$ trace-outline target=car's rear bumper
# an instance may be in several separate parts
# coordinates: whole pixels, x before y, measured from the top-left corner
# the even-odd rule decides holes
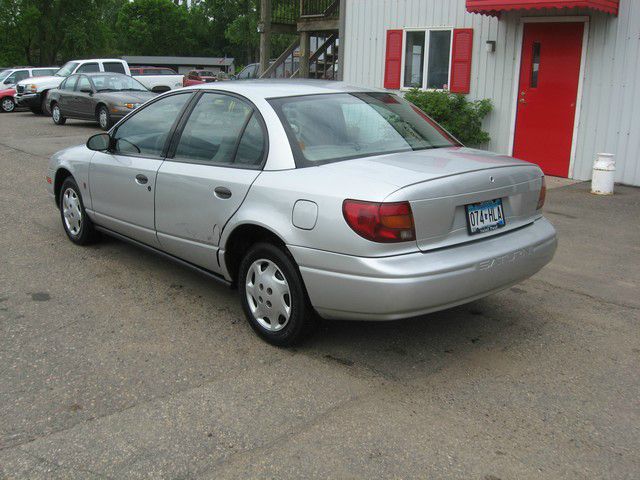
[[[536,273],[553,258],[557,245],[555,228],[545,219],[540,218],[528,226],[490,238],[429,252],[377,258],[357,257],[293,246],[288,246],[298,264],[312,304],[322,317],[334,319],[373,320],[391,320],[411,317],[463,304],[496,292],[522,281]]]

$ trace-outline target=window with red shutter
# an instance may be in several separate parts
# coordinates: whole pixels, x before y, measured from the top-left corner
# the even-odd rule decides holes
[[[450,91],[454,93],[460,93],[467,94],[470,90],[472,61],[473,39],[473,29],[454,29],[453,36],[453,43],[451,61],[450,86]]]
[[[403,30],[387,30],[385,66],[384,87],[390,89],[399,89],[401,84],[401,67],[402,59],[403,37]]]

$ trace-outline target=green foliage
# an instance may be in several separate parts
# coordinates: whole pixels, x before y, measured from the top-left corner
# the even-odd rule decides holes
[[[189,9],[170,0],[0,0],[0,65],[28,64],[39,65],[63,64],[68,59],[126,55],[170,55],[235,57],[237,66],[258,60],[259,37],[257,30],[259,0],[202,0]],[[272,35],[272,52],[276,57],[292,40],[292,35]]]
[[[404,98],[414,104],[446,129],[464,144],[470,146],[477,146],[489,142],[490,138],[488,133],[482,129],[482,121],[493,109],[490,99],[470,101],[463,95],[440,91],[424,91],[417,89],[411,89]]]

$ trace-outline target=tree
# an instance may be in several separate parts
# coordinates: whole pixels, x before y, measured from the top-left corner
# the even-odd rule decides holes
[[[118,13],[116,28],[119,33],[119,48],[128,54],[147,55],[192,55],[197,47],[190,24],[190,15],[186,6],[177,6],[170,0],[137,0],[133,2],[124,4]]]

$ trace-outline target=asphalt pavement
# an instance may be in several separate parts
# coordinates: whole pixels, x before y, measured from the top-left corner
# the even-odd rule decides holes
[[[257,338],[244,320],[236,292],[151,254],[110,238],[88,248],[76,247],[64,236],[59,213],[44,189],[48,156],[64,147],[85,142],[88,136],[99,131],[94,124],[70,120],[65,126],[55,126],[50,118],[21,112],[0,116],[0,479],[114,478],[425,478],[499,480],[514,479],[638,479],[640,467],[640,189],[618,186],[615,197],[594,197],[585,182],[549,190],[545,211],[560,233],[559,248],[553,262],[529,281],[480,301],[416,319],[387,323],[361,322],[328,322],[306,344],[291,350],[273,348]]]

